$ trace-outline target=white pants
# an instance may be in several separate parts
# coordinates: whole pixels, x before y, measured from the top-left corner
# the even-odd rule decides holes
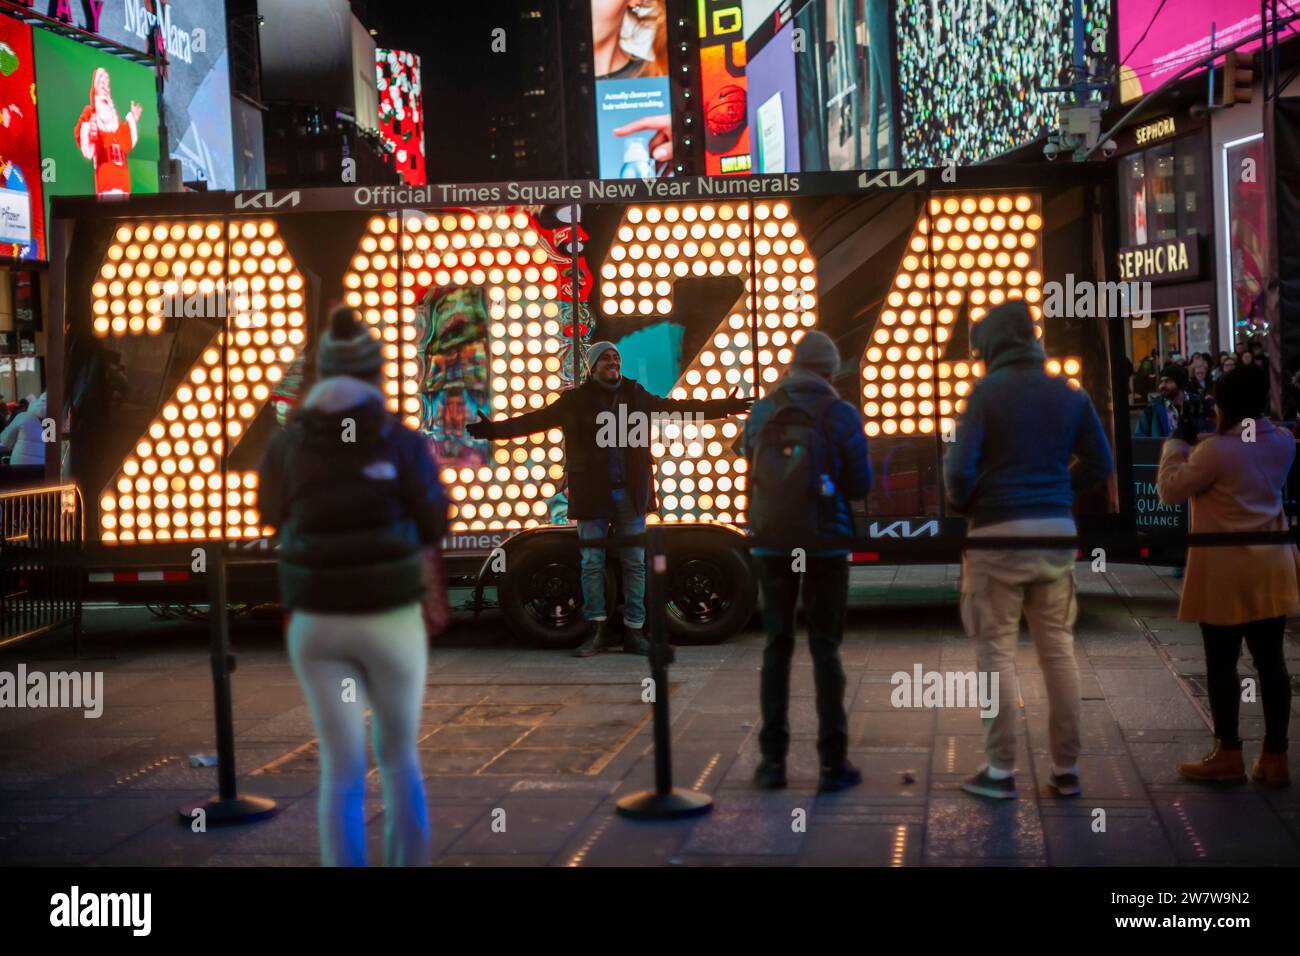
[[[427,636],[418,603],[367,614],[325,614],[294,610],[288,628],[288,648],[294,670],[307,698],[319,738],[321,771],[318,811],[322,865],[363,866],[366,862],[364,800],[367,765],[364,709],[368,700],[372,713],[373,742],[386,805],[385,862],[391,866],[427,865],[430,861],[429,828],[417,744],[427,666]]]
[[[1016,661],[1021,616],[1025,616],[1043,674],[1048,700],[1048,738],[1053,764],[1062,770],[1075,767],[1081,747],[1081,707],[1079,677],[1074,652],[1073,629],[1077,613],[1073,549],[984,550],[970,549],[963,555],[961,609],[964,627],[975,643],[979,671],[998,675],[999,698],[997,715],[984,719],[987,763],[998,770],[1013,771],[1015,763],[1019,689]],[[1072,536],[1077,532],[1071,518],[1015,519],[970,531],[967,537]]]

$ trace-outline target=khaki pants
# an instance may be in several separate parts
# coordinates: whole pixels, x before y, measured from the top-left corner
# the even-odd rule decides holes
[[[997,716],[985,719],[987,763],[992,767],[1010,772],[1015,766],[1015,730],[1019,698],[1016,657],[1021,615],[1025,616],[1044,676],[1049,703],[1049,742],[1053,764],[1060,769],[1074,767],[1080,751],[1080,688],[1073,646],[1073,627],[1077,614],[1073,551],[969,550],[963,555],[961,607],[962,619],[968,635],[975,641],[979,671],[998,674],[999,698]]]

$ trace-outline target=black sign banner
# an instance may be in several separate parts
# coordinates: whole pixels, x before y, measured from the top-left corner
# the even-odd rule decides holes
[[[1119,278],[1123,281],[1145,281],[1155,284],[1199,279],[1200,267],[1198,243],[1195,237],[1165,240],[1140,246],[1121,247],[1118,254]]]

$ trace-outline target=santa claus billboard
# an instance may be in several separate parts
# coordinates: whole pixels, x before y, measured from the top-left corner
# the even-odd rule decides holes
[[[51,195],[126,195],[157,192],[159,152],[157,95],[153,70],[45,31],[33,30],[37,86],[40,93],[39,121],[43,184],[47,202]]]

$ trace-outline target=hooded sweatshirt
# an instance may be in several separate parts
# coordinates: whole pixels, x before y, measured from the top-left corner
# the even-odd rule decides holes
[[[18,414],[0,434],[0,448],[11,449],[10,466],[37,466],[45,464],[45,444],[42,439],[43,423],[47,410],[47,396],[43,392],[38,399],[30,400],[28,409]]]
[[[380,389],[359,379],[340,375],[321,380],[310,390],[290,425],[271,439],[260,469],[260,510],[264,520],[276,527],[279,535],[279,583],[285,607],[327,613],[363,613],[380,611],[419,601],[424,591],[423,548],[438,542],[446,529],[448,505],[427,439],[404,426],[387,411]]]
[[[985,374],[969,395],[952,444],[948,447],[943,470],[948,500],[955,510],[968,516],[972,528],[1023,518],[1070,517],[1074,492],[1106,480],[1113,467],[1111,451],[1095,409],[1085,392],[1071,387],[1063,377],[1048,375],[1044,368],[1045,354],[1037,339],[1030,314],[1022,302],[1012,300],[993,309],[971,329],[972,344],[985,365]],[[1071,459],[1077,456],[1077,465],[1071,470]]]

